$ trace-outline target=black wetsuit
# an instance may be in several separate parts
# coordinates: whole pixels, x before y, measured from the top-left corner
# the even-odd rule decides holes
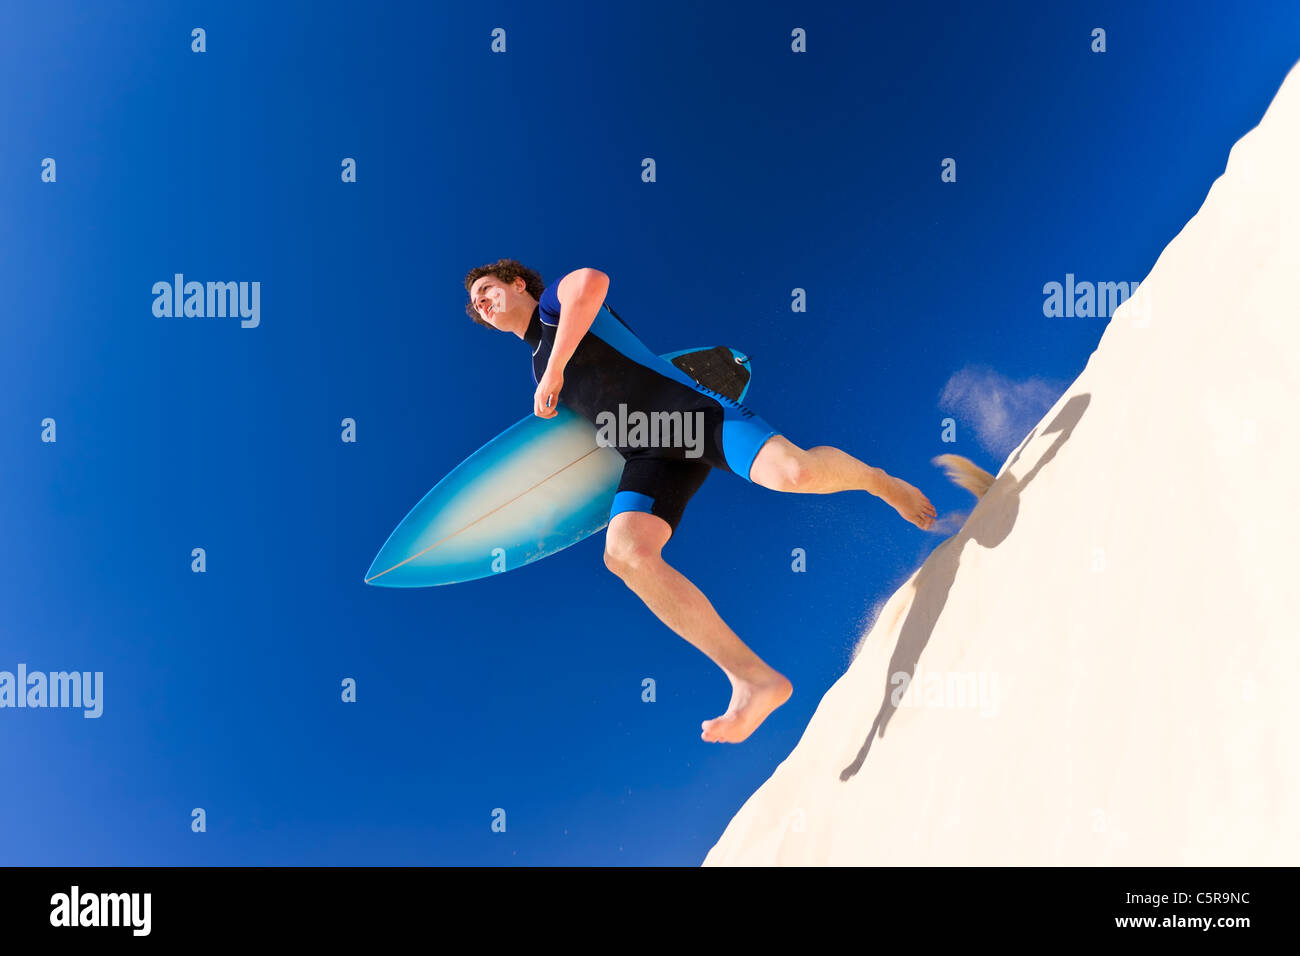
[[[642,511],[661,517],[675,530],[689,501],[713,468],[722,468],[749,480],[750,467],[763,444],[778,431],[745,406],[694,381],[669,361],[654,353],[604,304],[566,366],[560,398],[569,408],[598,427],[634,417],[638,411],[648,418],[658,413],[681,413],[678,422],[690,417],[690,427],[675,434],[694,440],[650,445],[632,429],[608,430],[606,443],[615,446],[626,462],[609,517],[624,511]],[[560,317],[561,305],[553,285],[544,290],[523,337],[533,349],[533,376],[535,384],[547,368]]]

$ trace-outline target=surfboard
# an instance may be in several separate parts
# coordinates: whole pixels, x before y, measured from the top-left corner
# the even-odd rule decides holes
[[[548,420],[529,415],[497,436],[457,466],[418,502],[390,535],[365,575],[365,583],[389,587],[425,587],[464,582],[519,568],[569,547],[606,527],[624,462],[615,448],[598,446],[596,427],[560,402],[556,416]],[[718,347],[682,350],[661,356],[705,387],[739,402],[747,394],[751,375],[748,357],[733,349]]]

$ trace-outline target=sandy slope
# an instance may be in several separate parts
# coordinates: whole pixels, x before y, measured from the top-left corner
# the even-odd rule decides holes
[[[1293,68],[1258,127],[1239,140],[1200,210],[1163,252],[1136,295],[1116,312],[1084,371],[1007,461],[961,531],[941,545],[885,607],[851,668],[826,694],[797,747],[732,820],[705,864],[1300,864],[1300,504],[1300,66]],[[913,674],[907,695],[897,700],[889,675]]]

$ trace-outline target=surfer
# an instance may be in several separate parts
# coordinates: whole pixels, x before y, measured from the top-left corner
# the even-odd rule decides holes
[[[503,259],[471,270],[466,277],[467,312],[476,323],[518,336],[533,348],[534,415],[554,418],[562,392],[566,405],[591,422],[621,406],[641,411],[697,415],[703,423],[703,447],[690,456],[685,448],[643,443],[616,445],[625,462],[606,533],[605,564],[670,628],[718,664],[730,682],[733,692],[726,713],[701,723],[703,741],[741,743],[792,694],[791,681],[764,662],[727,626],[701,590],[663,559],[662,550],[681,520],[686,505],[713,468],[730,471],[755,484],[777,491],[820,494],[859,489],[880,497],[917,528],[930,529],[936,509],[917,488],[832,446],[800,448],[745,406],[698,383],[645,346],[605,303],[610,278],[598,269],[580,268],[547,287],[539,274],[515,260]]]

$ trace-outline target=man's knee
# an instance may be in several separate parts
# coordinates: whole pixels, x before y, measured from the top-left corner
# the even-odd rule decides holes
[[[621,578],[627,578],[645,570],[650,563],[659,559],[659,549],[648,542],[626,536],[611,540],[607,539],[604,560],[607,568]]]
[[[814,475],[808,453],[802,450],[798,450],[783,461],[783,475],[789,491],[800,492],[809,490],[813,481]]]
[[[774,490],[790,492],[804,491],[808,488],[813,479],[813,473],[808,453],[787,441],[769,443],[762,451],[762,460],[759,467],[751,470],[751,479],[757,483]]]
[[[637,575],[661,560],[661,549],[666,540],[665,531],[669,530],[663,520],[649,515],[634,513],[624,520],[621,514],[615,517],[606,536],[604,559],[607,568],[622,579]]]

